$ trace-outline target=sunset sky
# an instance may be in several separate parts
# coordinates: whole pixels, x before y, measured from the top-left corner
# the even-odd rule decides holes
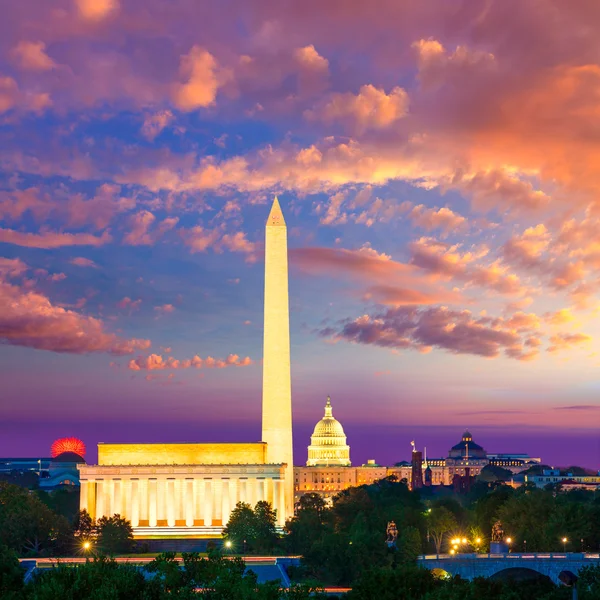
[[[599,1],[293,0],[3,0],[0,9],[0,456],[47,455],[54,438],[74,435],[84,439],[93,463],[98,441],[253,441],[260,438],[264,226],[273,196],[278,195],[288,224],[295,460],[303,465],[312,427],[321,418],[327,393],[346,431],[354,465],[372,458],[386,465],[409,457],[412,438],[432,456],[444,456],[466,427],[489,452],[528,452],[550,464],[600,468],[600,9]]]

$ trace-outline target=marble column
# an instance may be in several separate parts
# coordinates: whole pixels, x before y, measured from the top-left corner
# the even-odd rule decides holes
[[[158,510],[157,503],[158,500],[157,495],[157,491],[158,483],[156,478],[150,478],[148,481],[148,499],[149,497],[148,513],[149,527],[157,527],[157,514]]]
[[[287,515],[285,510],[286,506],[285,497],[285,486],[283,485],[283,481],[280,480],[279,491],[279,502],[280,510],[278,514],[279,516],[279,523],[282,527],[284,525],[287,518],[293,516],[293,512],[291,515]]]
[[[240,478],[239,483],[238,481],[239,489],[238,495],[239,497],[239,501],[242,502],[246,503],[248,502],[247,497],[247,478],[243,477],[245,478]]]
[[[195,479],[193,483],[194,483],[195,493],[195,506],[194,517],[195,521],[202,522],[203,526],[205,523],[205,479]]]
[[[101,518],[104,514],[104,480],[96,480],[96,519]]]
[[[176,507],[175,496],[175,480],[172,478],[168,478],[166,484],[167,489],[166,500],[166,512],[167,524],[170,528],[175,526],[175,511]]]
[[[192,478],[187,478],[183,481],[184,485],[184,499],[185,521],[187,527],[192,527],[194,524],[194,482]]]
[[[204,526],[208,527],[212,526],[213,518],[213,497],[214,493],[213,486],[213,481],[210,479],[205,479],[204,482],[204,516],[203,518],[204,522]]]
[[[122,480],[113,480],[112,485],[113,485],[112,496],[113,494],[112,511],[113,514],[118,514],[123,516],[122,499]]]
[[[227,478],[221,478],[221,515],[222,525],[224,526],[228,523],[231,510],[229,492],[230,482],[231,480]]]
[[[235,479],[230,479],[229,484],[229,497],[230,513],[234,509],[238,501],[239,496],[238,487],[239,480]]]
[[[86,510],[89,514],[90,512],[88,496],[89,492],[90,484],[87,480],[80,480],[80,510]]]
[[[139,483],[137,479],[130,480],[130,504],[131,523],[132,527],[138,527],[140,518],[139,493]]]
[[[222,495],[223,488],[221,480],[214,479],[212,480],[213,494],[213,524],[216,520],[216,525],[222,525]]]

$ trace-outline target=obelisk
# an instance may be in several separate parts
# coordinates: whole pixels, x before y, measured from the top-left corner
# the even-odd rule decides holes
[[[287,229],[277,196],[274,201],[266,224],[265,245],[264,343],[263,366],[262,441],[267,443],[267,463],[287,463],[284,486],[285,504],[285,519],[292,517],[294,508],[294,488],[290,357],[287,237]]]

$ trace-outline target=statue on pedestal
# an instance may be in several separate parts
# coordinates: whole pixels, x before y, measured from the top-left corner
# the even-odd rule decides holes
[[[387,536],[386,543],[389,548],[396,548],[396,542],[398,535],[398,530],[394,521],[388,522],[386,532]]]
[[[491,541],[500,543],[504,542],[504,532],[501,521],[497,520],[494,524],[492,528]]]

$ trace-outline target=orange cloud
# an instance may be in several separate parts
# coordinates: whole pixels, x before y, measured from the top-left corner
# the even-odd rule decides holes
[[[128,368],[135,371],[146,370],[185,369],[192,368],[224,368],[232,366],[248,366],[254,363],[248,356],[242,359],[237,355],[233,354],[228,355],[226,359],[216,359],[210,356],[204,359],[196,355],[191,359],[181,360],[175,359],[171,356],[164,358],[160,355],[154,354],[147,356],[141,356],[136,359],[129,360]]]
[[[219,84],[217,73],[217,63],[214,57],[206,50],[198,46],[193,46],[187,55],[182,56],[180,72],[187,81],[176,86],[173,99],[177,107],[184,111],[190,111],[200,108],[211,106],[215,101]]]
[[[369,129],[384,129],[406,116],[408,111],[409,99],[405,90],[399,87],[394,87],[388,95],[383,89],[379,89],[370,84],[361,86],[358,94],[346,93],[334,93],[318,107],[305,111],[304,115],[307,120],[312,121],[318,120],[327,123],[340,122],[347,125],[349,129],[359,134]]]
[[[76,5],[80,15],[83,19],[91,21],[100,21],[104,19],[119,8],[119,4],[118,0],[75,0]]]
[[[551,346],[548,347],[547,352],[556,352],[571,348],[579,345],[588,343],[592,341],[592,337],[588,335],[579,333],[559,333],[550,337]]]

